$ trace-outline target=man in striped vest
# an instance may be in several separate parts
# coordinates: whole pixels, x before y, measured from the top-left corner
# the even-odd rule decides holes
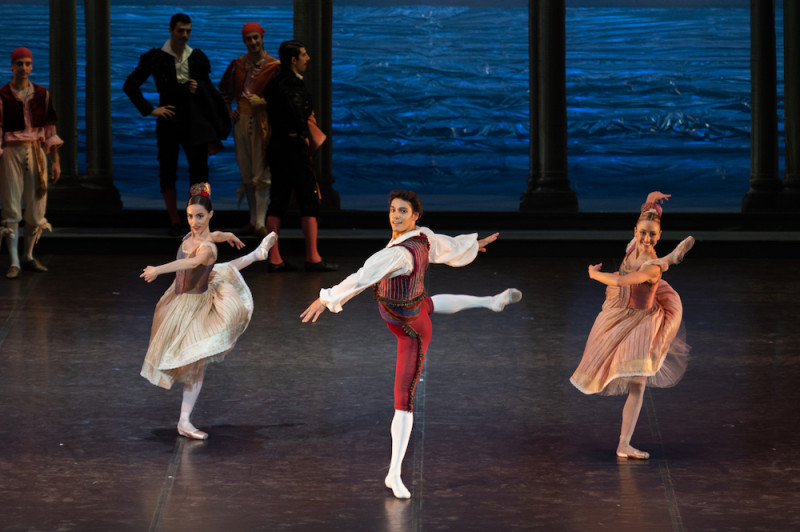
[[[423,210],[416,192],[396,190],[390,193],[389,221],[392,227],[392,239],[384,249],[372,255],[359,270],[334,287],[320,290],[320,297],[301,314],[302,322],[315,321],[327,309],[338,314],[349,299],[371,286],[379,304],[379,310],[389,329],[397,337],[397,357],[394,390],[394,416],[391,426],[392,452],[388,475],[384,483],[398,499],[410,498],[410,493],[401,480],[401,468],[413,425],[414,394],[422,372],[425,355],[432,333],[430,314],[434,312],[448,314],[471,308],[487,308],[499,313],[507,304],[521,300],[521,291],[511,288],[493,296],[480,297],[468,295],[439,294],[429,297],[424,284],[426,270],[429,263],[442,263],[456,267],[467,265],[475,259],[478,252],[497,239],[498,232],[480,240],[476,233],[454,237],[434,233],[429,228],[416,226]]]

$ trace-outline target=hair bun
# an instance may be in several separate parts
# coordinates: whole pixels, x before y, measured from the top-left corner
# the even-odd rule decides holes
[[[211,192],[209,183],[206,182],[202,183],[197,183],[190,186],[189,192],[190,198],[197,195],[201,195],[210,198]]]
[[[659,218],[662,216],[662,208],[658,203],[654,202],[647,202],[641,205],[641,213],[652,212],[656,213]]]

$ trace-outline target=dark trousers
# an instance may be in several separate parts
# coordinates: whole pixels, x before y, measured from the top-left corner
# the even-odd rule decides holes
[[[302,217],[317,217],[319,213],[319,199],[316,180],[304,139],[293,137],[282,139],[272,138],[267,149],[267,159],[272,176],[270,194],[270,201],[267,216],[283,217],[289,205],[293,190]]]
[[[160,183],[161,193],[176,188],[179,150],[181,146],[188,162],[190,186],[197,183],[208,181],[209,168],[208,163],[208,147],[207,143],[197,144],[188,144],[182,141],[178,129],[160,119],[156,128],[157,138]]]

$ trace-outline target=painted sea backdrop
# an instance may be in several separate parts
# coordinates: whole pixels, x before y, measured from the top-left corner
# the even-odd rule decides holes
[[[345,209],[383,210],[388,189],[410,187],[421,193],[427,209],[516,211],[529,174],[528,3],[509,0],[498,4],[445,2],[441,5],[406,5],[364,2],[334,3],[332,136],[334,185]],[[648,8],[572,6],[567,8],[567,78],[569,180],[583,211],[624,211],[635,209],[645,193],[657,189],[673,193],[673,210],[737,211],[748,188],[750,144],[749,8],[743,7]],[[121,193],[125,208],[160,208],[153,118],[142,118],[120,88],[142,53],[167,41],[169,16],[181,10],[190,14],[194,23],[190,46],[202,49],[212,61],[212,79],[217,83],[229,61],[245,52],[240,36],[241,24],[255,19],[266,27],[265,48],[276,57],[279,43],[292,37],[292,2],[180,2],[170,3],[111,1],[111,36],[114,181]],[[49,85],[48,2],[34,1],[20,3],[1,1],[0,55],[7,56],[15,46],[27,45],[35,54],[33,82]],[[211,181],[217,208],[236,208],[235,191],[240,180],[231,137],[222,153],[211,158]],[[79,141],[84,140],[84,89],[85,45],[82,2],[78,2],[78,39]],[[783,117],[782,13],[779,9],[776,24],[778,47],[778,116]],[[150,81],[143,88],[153,103],[158,99]],[[83,142],[79,147],[80,172],[86,171]],[[188,182],[183,157],[178,186]]]

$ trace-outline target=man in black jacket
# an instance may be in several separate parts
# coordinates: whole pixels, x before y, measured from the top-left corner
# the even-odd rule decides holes
[[[181,235],[181,220],[176,205],[176,185],[179,147],[183,147],[189,165],[190,185],[208,181],[208,155],[215,153],[221,149],[220,141],[228,136],[230,123],[224,102],[210,80],[210,63],[203,51],[187,46],[192,26],[190,17],[181,12],[172,16],[169,28],[170,38],[161,49],[154,48],[142,55],[136,68],[127,78],[123,89],[142,115],[157,117],[156,130],[161,191],[171,222],[170,234]],[[143,96],[140,86],[152,75],[159,95],[159,104],[156,108]]]
[[[310,58],[302,42],[293,40],[281,43],[279,50],[281,69],[279,74],[270,81],[265,90],[271,136],[267,151],[267,159],[272,175],[270,202],[267,212],[267,231],[279,233],[282,218],[288,207],[293,191],[300,210],[301,226],[304,234],[306,258],[304,267],[305,271],[336,271],[339,265],[324,261],[318,253],[317,242],[319,203],[319,192],[310,159],[310,143],[309,120],[314,120],[310,93],[305,86],[302,75]],[[295,268],[283,261],[276,243],[269,251],[268,271],[273,272],[289,271]]]

